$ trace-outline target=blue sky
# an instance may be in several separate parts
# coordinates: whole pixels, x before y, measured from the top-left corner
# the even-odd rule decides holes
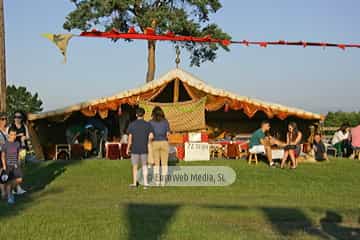
[[[62,58],[55,45],[40,36],[43,32],[65,33],[62,27],[65,17],[74,6],[67,0],[58,1],[40,0],[35,1],[17,0],[4,0],[5,4],[7,71],[8,84],[23,85],[34,91],[38,92],[44,103],[45,110],[61,107],[87,100],[109,95],[142,85],[145,80],[147,51],[145,42],[139,41],[128,43],[123,42],[113,43],[104,39],[88,39],[74,38],[70,43],[68,50],[68,64],[62,64]],[[349,49],[345,51],[335,48],[326,48],[274,47],[263,48],[255,47],[231,46],[231,52],[219,52],[217,60],[213,63],[207,63],[198,68],[189,66],[188,55],[183,51],[181,67],[213,86],[223,88],[239,94],[322,113],[332,110],[360,111],[360,49]],[[360,21],[360,0],[311,0],[300,1],[278,0],[239,1],[223,0],[223,7],[217,14],[212,16],[212,21],[217,23],[236,40],[296,40],[360,43],[360,33],[358,25]],[[157,67],[156,76],[160,76],[175,67],[175,52],[172,44],[162,42],[157,45]]]

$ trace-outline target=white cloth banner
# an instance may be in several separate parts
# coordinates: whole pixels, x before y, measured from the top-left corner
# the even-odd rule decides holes
[[[210,153],[209,144],[207,143],[192,143],[186,142],[185,145],[185,156],[184,160],[187,161],[206,161],[210,160]]]

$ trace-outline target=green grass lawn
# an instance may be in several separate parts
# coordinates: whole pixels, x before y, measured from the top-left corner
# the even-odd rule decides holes
[[[233,167],[237,175],[236,183],[228,187],[167,187],[144,189],[129,189],[130,177],[130,161],[111,161],[95,160],[64,162],[49,162],[28,166],[26,170],[26,187],[30,192],[24,196],[18,197],[15,206],[9,206],[4,202],[0,202],[0,239],[46,239],[144,239],[148,240],[163,239],[337,239],[360,239],[360,161],[338,159],[329,163],[303,164],[295,170],[270,169],[263,163],[250,167],[245,161],[227,160],[192,163],[180,163],[184,165],[216,165]]]

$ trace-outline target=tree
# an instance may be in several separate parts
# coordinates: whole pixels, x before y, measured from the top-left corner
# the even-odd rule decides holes
[[[356,126],[360,124],[360,112],[345,112],[340,111],[336,112],[329,112],[326,117],[324,124],[329,127],[340,127],[342,124],[347,123],[351,125],[349,126]]]
[[[7,87],[7,112],[9,116],[13,116],[14,112],[17,111],[21,111],[27,113],[35,113],[39,112],[43,110],[41,106],[43,102],[39,99],[38,93],[33,94],[26,89],[26,87],[21,86],[17,87],[13,85]]]
[[[115,29],[122,32],[126,32],[133,26],[144,33],[147,27],[151,27],[159,34],[169,31],[181,35],[189,35],[199,37],[204,37],[210,34],[213,38],[226,39],[230,39],[229,35],[221,30],[216,24],[210,22],[209,15],[216,12],[222,7],[220,0],[122,0],[69,0],[75,4],[75,9],[69,13],[63,26],[67,30],[78,29],[83,31],[87,31],[95,27],[103,27],[105,31]],[[190,52],[191,66],[198,66],[205,61],[209,61],[213,62],[216,58],[219,46],[215,44],[197,44],[189,42],[183,42],[181,43],[175,43]],[[156,41],[148,41],[148,67],[146,81],[148,82],[154,80],[155,70],[155,57]],[[226,46],[221,46],[224,50],[229,51]]]
[[[6,83],[5,56],[5,39],[4,18],[4,9],[3,0],[0,0],[0,111],[5,113],[6,109]]]

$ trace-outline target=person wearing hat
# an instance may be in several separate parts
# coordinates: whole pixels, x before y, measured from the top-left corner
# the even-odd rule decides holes
[[[30,139],[28,129],[25,123],[25,114],[20,111],[16,111],[14,114],[14,119],[13,123],[9,125],[8,129],[13,128],[15,129],[17,133],[16,137],[16,141],[20,143],[22,149],[27,149],[27,140]]]
[[[7,123],[7,114],[3,112],[1,112],[0,115],[0,156],[2,151],[2,147],[7,141],[7,133],[6,129]],[[3,179],[6,180],[4,175],[4,178],[2,177],[5,172],[2,167],[2,161],[0,161],[0,177],[1,175],[0,182],[0,190],[2,199],[5,199],[6,195],[5,192],[4,183],[7,181],[3,181]]]

